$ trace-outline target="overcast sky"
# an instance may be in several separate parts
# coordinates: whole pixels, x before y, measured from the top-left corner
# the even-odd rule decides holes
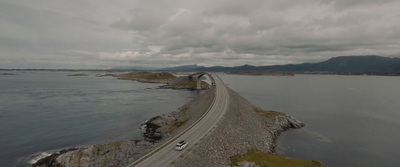
[[[268,65],[324,61],[332,57],[352,55],[378,55],[390,57],[400,57],[400,0],[232,0],[37,0],[0,0],[0,68],[109,68],[118,66],[165,67],[193,64],[208,66],[220,65],[225,66],[234,66],[247,64],[259,66]]]

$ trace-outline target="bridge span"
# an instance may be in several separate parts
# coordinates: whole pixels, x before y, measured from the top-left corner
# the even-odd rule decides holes
[[[215,86],[213,85],[215,85],[215,81],[211,74],[206,72],[199,72],[192,74],[188,75],[189,80],[191,80],[191,82],[194,78],[195,77],[197,81],[197,89],[201,89],[201,77],[205,75],[208,75],[211,81],[211,85]]]
[[[214,100],[212,104],[206,112],[194,123],[180,134],[168,141],[164,144],[150,152],[141,158],[127,166],[129,167],[137,166],[138,167],[163,167],[168,165],[180,156],[209,132],[223,116],[227,109],[229,104],[229,94],[224,84],[220,78],[214,74],[206,73],[196,73],[196,75],[192,73],[192,77],[201,75],[209,75],[216,87]],[[175,151],[175,144],[182,140],[188,141],[188,147],[181,151]]]

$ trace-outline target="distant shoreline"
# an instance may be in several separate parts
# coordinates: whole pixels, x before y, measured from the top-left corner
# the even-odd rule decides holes
[[[237,75],[260,76],[293,76],[298,74],[317,75],[351,75],[358,76],[362,75],[371,76],[400,76],[400,72],[339,72],[319,71],[218,71],[230,75]],[[0,75],[16,75],[10,72],[74,72],[78,73],[87,72],[102,72],[106,74],[115,73],[141,72],[163,72],[158,70],[123,70],[103,69],[0,69]],[[186,73],[189,71],[180,71]],[[171,73],[173,71],[166,71]],[[173,72],[179,72],[178,70]]]
[[[225,74],[232,75],[242,75],[259,76],[292,76],[296,75],[294,73],[284,72],[269,72],[253,71],[245,71],[241,72],[229,72]]]

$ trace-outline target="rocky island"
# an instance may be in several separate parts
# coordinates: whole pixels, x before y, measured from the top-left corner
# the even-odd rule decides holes
[[[255,153],[268,157],[274,156],[275,141],[280,133],[291,128],[300,128],[306,125],[286,114],[274,111],[266,111],[253,105],[248,101],[233,91],[228,88],[231,102],[226,113],[213,129],[203,138],[189,149],[179,158],[174,161],[170,166],[249,166],[262,163],[253,159],[239,159],[245,157],[251,157]],[[118,141],[106,142],[83,148],[78,148],[59,151],[46,158],[40,160],[32,166],[78,167],[83,166],[125,166],[133,162],[164,143],[187,128],[199,119],[212,103],[215,95],[215,87],[209,87],[209,89],[194,99],[175,111],[164,115],[153,117],[144,123],[145,129],[143,135],[146,141],[132,141],[128,140]],[[308,160],[299,160],[303,166],[326,166],[319,162]],[[171,79],[159,79],[166,84],[179,77],[167,77]],[[127,79],[133,75],[129,74],[122,79]],[[169,76],[167,73],[158,76]],[[283,160],[279,159],[274,157],[278,162]],[[286,160],[291,158],[282,158]]]
[[[197,85],[196,85],[197,80],[191,80],[186,76],[177,77],[171,73],[167,72],[156,72],[138,71],[134,71],[136,72],[121,73],[123,74],[114,73],[110,73],[102,75],[100,76],[108,76],[117,77],[118,79],[125,80],[130,80],[145,83],[161,83],[166,85],[160,86],[160,88],[167,89],[184,89],[195,90]],[[209,84],[203,81],[201,81],[201,89],[205,90],[210,88]],[[204,79],[206,78],[201,78]]]
[[[70,74],[66,76],[89,76],[86,74],[82,73],[78,73],[76,74]]]

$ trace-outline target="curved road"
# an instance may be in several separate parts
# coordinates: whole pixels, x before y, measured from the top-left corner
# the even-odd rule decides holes
[[[215,81],[216,86],[216,90],[215,101],[206,114],[190,127],[182,133],[177,136],[153,151],[149,153],[140,159],[133,163],[127,166],[130,167],[136,166],[139,167],[161,167],[169,165],[173,161],[180,156],[203,137],[213,128],[223,115],[227,109],[229,102],[229,96],[225,86],[218,76],[211,74]],[[188,141],[188,147],[181,151],[176,151],[175,146],[177,142],[183,140]]]

